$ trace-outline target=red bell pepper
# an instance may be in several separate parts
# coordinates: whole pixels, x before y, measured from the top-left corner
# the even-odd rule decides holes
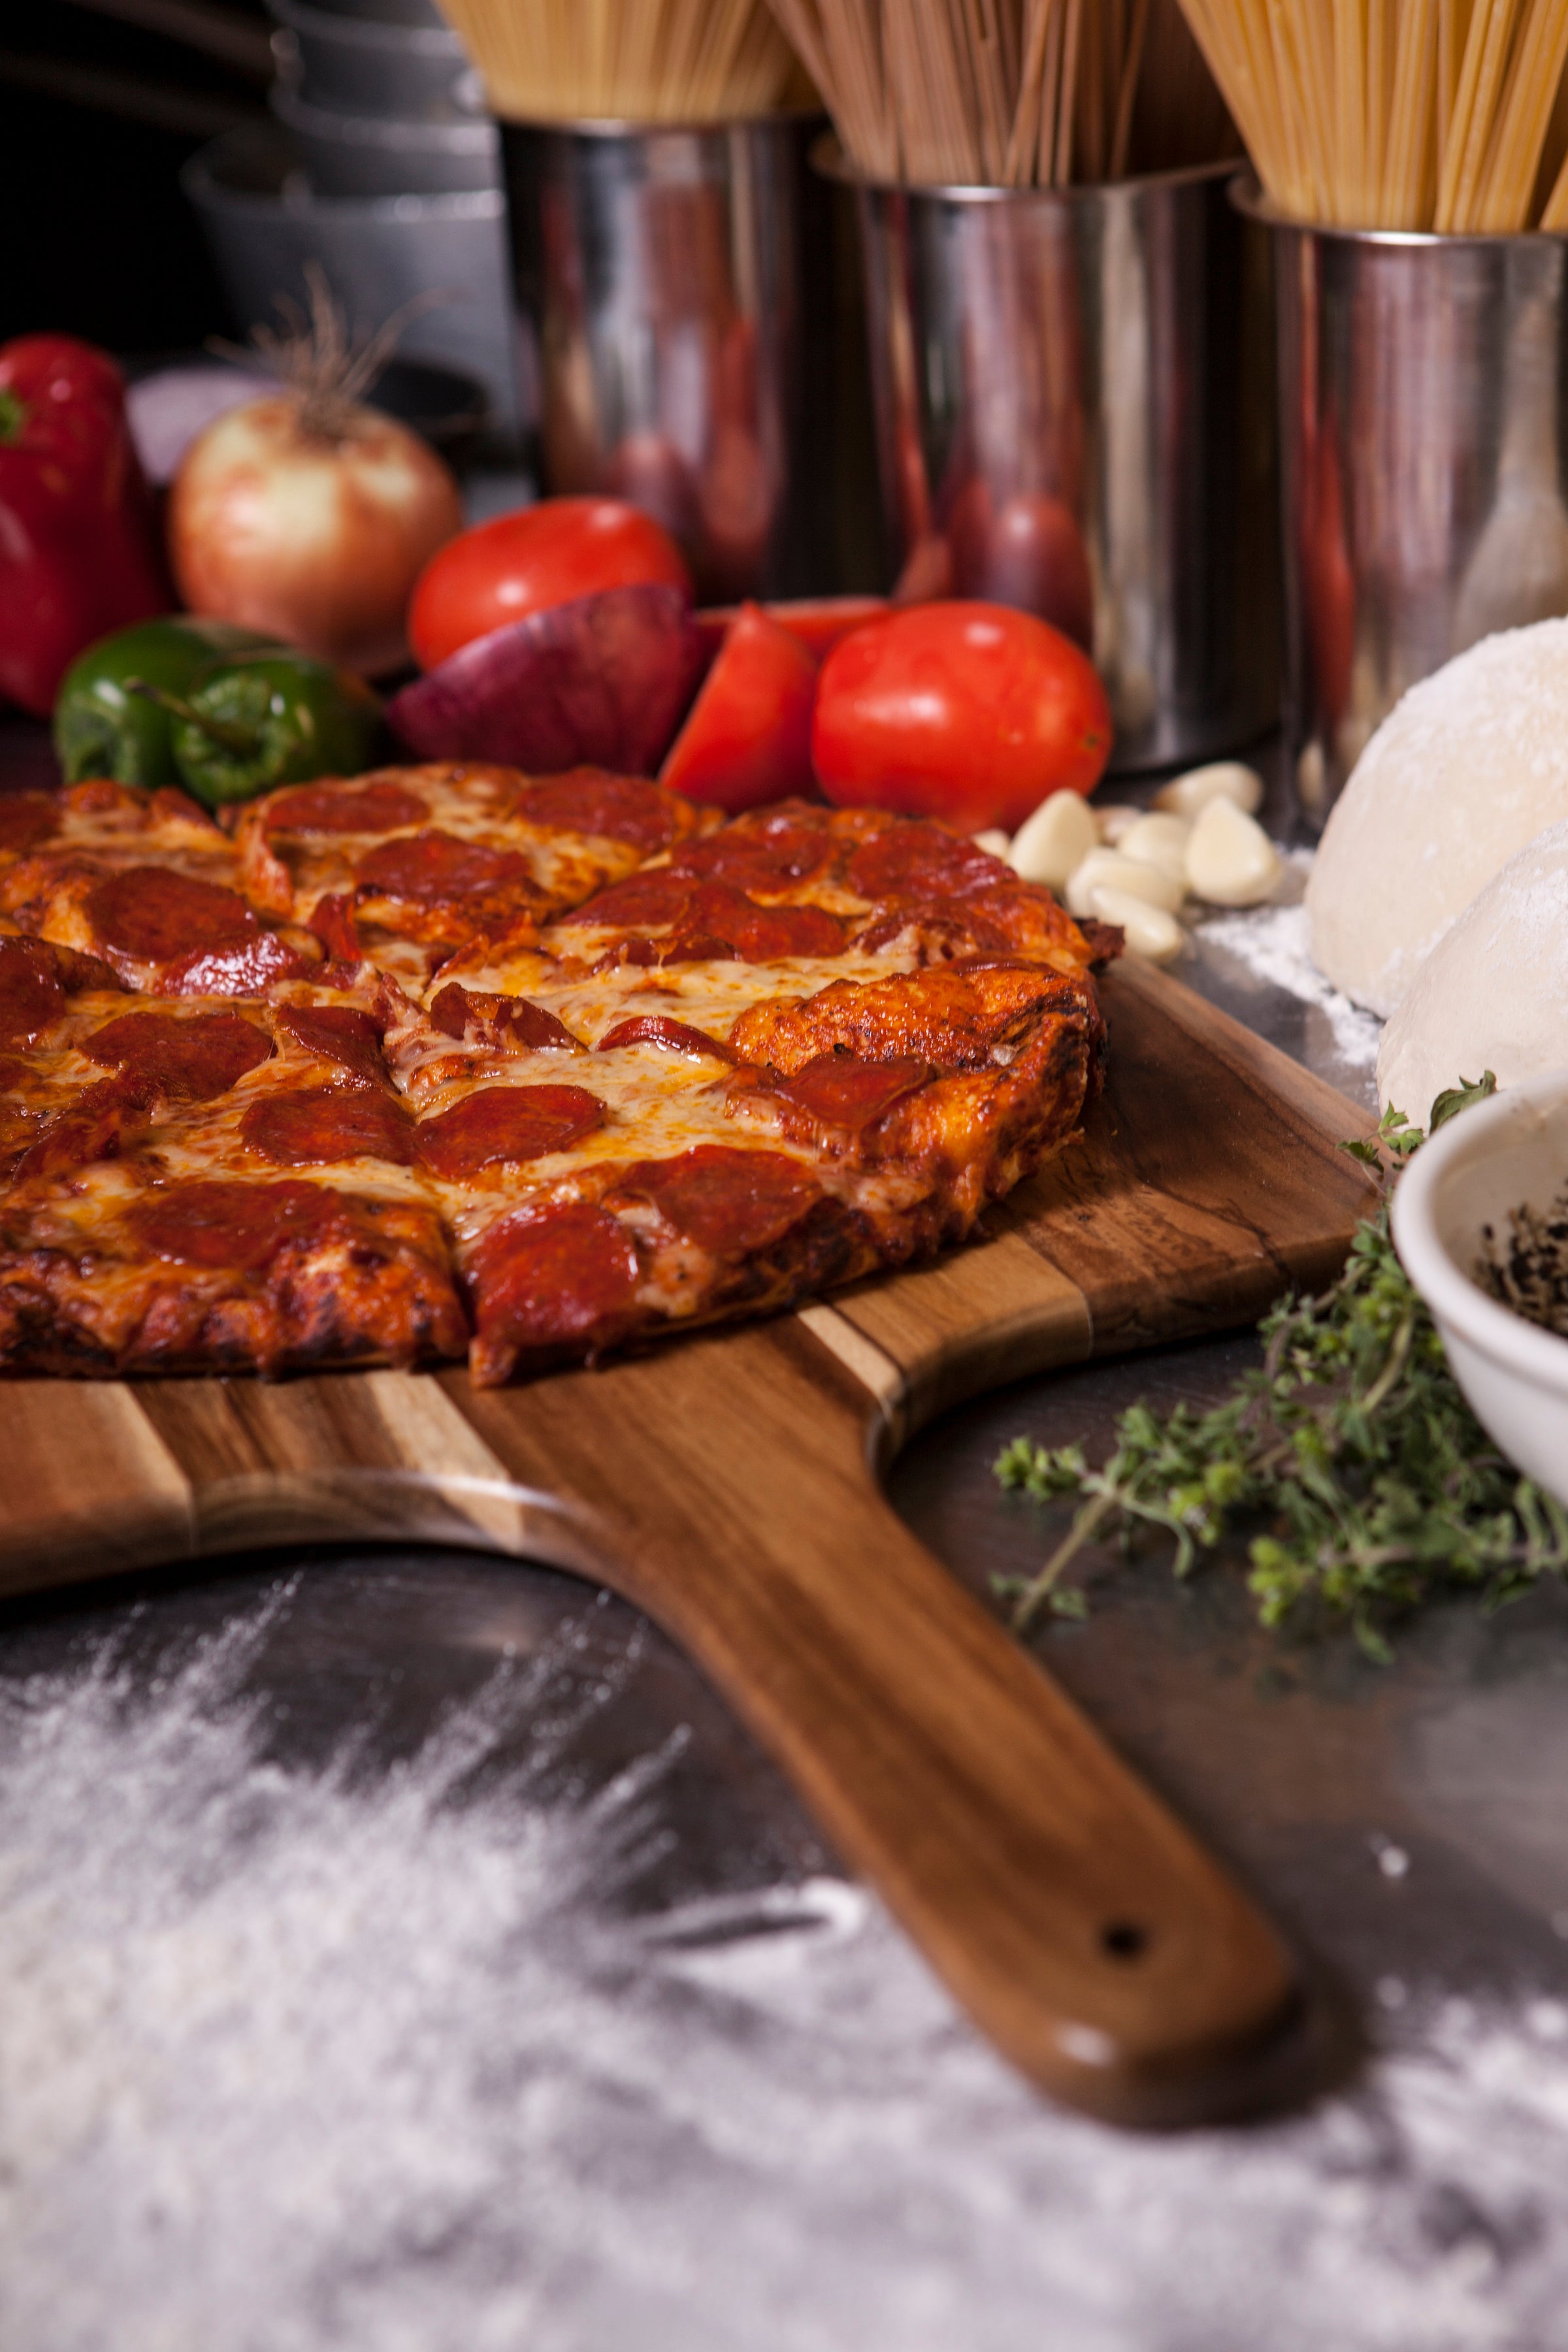
[[[171,609],[174,602],[162,555],[153,503],[129,431],[121,373],[109,356],[68,336],[34,333],[0,345],[0,693],[41,717],[50,713],[63,672],[84,647],[114,630]]]

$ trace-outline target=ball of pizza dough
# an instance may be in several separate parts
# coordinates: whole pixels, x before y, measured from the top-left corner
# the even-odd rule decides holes
[[[1405,996],[1383,1034],[1377,1074],[1380,1102],[1394,1104],[1416,1123],[1425,1126],[1434,1097],[1463,1078],[1477,1081],[1489,1067],[1501,1087],[1568,1067],[1568,824],[1567,820],[1552,826],[1511,857],[1447,931]]]
[[[1330,815],[1307,892],[1312,956],[1326,976],[1353,999],[1382,1014],[1392,1013],[1446,929],[1516,851],[1568,813],[1568,619],[1554,619],[1487,638],[1409,690],[1373,737]]]

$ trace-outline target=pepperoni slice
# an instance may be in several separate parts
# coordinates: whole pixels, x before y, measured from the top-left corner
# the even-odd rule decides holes
[[[334,1192],[307,1182],[251,1183],[222,1179],[188,1182],[143,1199],[131,1209],[129,1223],[140,1241],[152,1254],[172,1263],[208,1269],[260,1270],[286,1246],[310,1248],[331,1237],[344,1224],[346,1205]]]
[[[129,1130],[144,1126],[148,1096],[136,1081],[119,1075],[83,1088],[68,1108],[55,1118],[24,1154],[13,1172],[13,1181],[61,1175],[96,1161],[116,1158]]]
[[[237,1013],[216,1013],[184,1019],[165,1013],[142,1012],[118,1017],[94,1032],[81,1047],[86,1056],[101,1066],[122,1070],[159,1096],[197,1103],[216,1097],[272,1055],[272,1041],[256,1025]]]
[[[590,968],[593,975],[598,976],[628,967],[637,969],[652,967],[660,962],[660,950],[653,940],[633,934],[616,940]]]
[[[519,1213],[491,1227],[477,1246],[471,1267],[479,1339],[476,1369],[480,1379],[506,1378],[518,1350],[609,1339],[635,1303],[639,1267],[632,1238],[610,1213],[588,1203],[572,1202]]]
[[[66,998],[54,954],[45,943],[27,939],[0,937],[0,1045],[16,1047],[31,1045],[63,1013]]]
[[[526,1162],[569,1150],[603,1123],[605,1108],[598,1097],[581,1087],[565,1085],[489,1087],[476,1091],[451,1108],[419,1123],[418,1142],[426,1163],[438,1176],[457,1181],[497,1164]]]
[[[647,856],[667,845],[678,834],[675,810],[668,796],[653,783],[586,767],[528,786],[518,794],[515,813],[526,822],[543,827],[626,842]]]
[[[356,962],[362,959],[363,948],[354,918],[353,898],[345,892],[328,895],[318,900],[309,919],[309,929],[322,940],[330,958],[348,962]]]
[[[818,873],[834,853],[834,836],[824,827],[788,818],[767,821],[754,829],[731,827],[712,837],[683,844],[672,853],[669,871],[695,877],[724,880],[748,889],[784,889]]]
[[[761,906],[726,883],[712,882],[700,885],[689,909],[689,926],[677,938],[662,960],[670,962],[712,959],[716,946],[742,961],[757,963],[787,958],[831,956],[842,951],[845,932],[839,922],[825,910],[814,907]]]
[[[349,1006],[279,1006],[275,1015],[279,1028],[307,1051],[333,1063],[372,1085],[384,1085],[387,1076],[377,1026],[367,1013]]]
[[[379,1091],[316,1089],[272,1095],[249,1106],[240,1122],[239,1134],[242,1144],[279,1166],[330,1164],[363,1156],[408,1166],[417,1155],[407,1116],[390,1097]]]
[[[662,966],[699,961],[727,961],[739,960],[736,951],[728,940],[715,933],[700,930],[682,930],[664,949],[658,958]]]
[[[712,1058],[732,1065],[738,1058],[729,1046],[691,1026],[666,1015],[642,1014],[625,1019],[600,1039],[595,1050],[602,1053],[637,1045],[653,1045],[691,1056]]]
[[[259,995],[276,982],[299,977],[313,969],[313,961],[279,934],[258,928],[253,937],[234,947],[194,954],[165,967],[158,978],[160,992],[180,996],[222,996]]]
[[[792,1078],[772,1083],[771,1090],[822,1123],[858,1133],[869,1128],[901,1098],[924,1084],[933,1073],[926,1061],[910,1056],[886,1062],[866,1062],[853,1056],[826,1053],[806,1063]]]
[[[385,833],[425,824],[430,814],[428,803],[406,788],[386,781],[363,783],[326,783],[285,790],[273,795],[265,806],[264,822],[268,833],[284,831],[311,835]]]
[[[441,989],[429,1007],[431,1023],[445,1034],[498,1050],[579,1051],[579,1043],[554,1014],[525,999],[466,990],[454,982]]]
[[[51,942],[57,971],[68,992],[76,993],[91,991],[123,994],[130,992],[118,974],[105,962],[96,955]]]
[[[618,1189],[650,1199],[668,1223],[700,1247],[715,1255],[736,1255],[768,1247],[797,1223],[821,1194],[812,1172],[797,1161],[778,1153],[702,1144],[671,1160],[637,1162],[625,1171]]]
[[[848,863],[847,878],[851,888],[868,899],[926,898],[940,899],[1010,878],[1010,870],[999,860],[934,824],[917,821],[894,824],[862,845]]]
[[[535,897],[530,866],[520,854],[459,839],[436,828],[382,843],[357,864],[356,879],[363,892],[430,908],[461,908],[472,902],[515,897],[522,901],[520,911],[525,911]]]
[[[55,835],[59,829],[60,814],[57,803],[47,793],[28,792],[0,796],[0,853],[24,855]]]
[[[258,920],[236,892],[163,866],[138,864],[105,877],[93,885],[87,900],[87,914],[95,932],[107,948],[132,959],[158,964],[243,948],[261,935]]]
[[[570,919],[574,923],[597,926],[659,924],[677,922],[686,915],[698,893],[692,879],[666,868],[636,875],[597,894],[575,910]]]

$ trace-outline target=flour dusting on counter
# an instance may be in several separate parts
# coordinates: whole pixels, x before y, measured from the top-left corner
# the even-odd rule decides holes
[[[1312,865],[1312,853],[1300,849],[1286,853],[1287,878],[1279,902],[1240,911],[1211,913],[1194,926],[1199,952],[1205,957],[1215,950],[1254,982],[1279,990],[1313,1010],[1326,1024],[1335,1056],[1351,1069],[1371,1073],[1375,1065],[1383,1023],[1332,985],[1312,961],[1308,912],[1300,897]]]
[[[836,1878],[642,1915],[621,1899],[650,1840],[678,1742],[575,1803],[547,1791],[562,1734],[637,1670],[637,1637],[567,1704],[558,1689],[579,1634],[495,1675],[399,1763],[373,1769],[355,1737],[308,1769],[269,1757],[247,1670],[289,1592],[286,1586],[151,1680],[132,1677],[110,1639],[60,1670],[0,1685],[0,2342],[33,2352],[1006,2352],[1048,2341],[1052,2352],[1524,2350],[1561,2340],[1568,2244],[1558,2187],[1568,2166],[1568,2011],[1536,1992],[1489,2009],[1402,1990],[1383,2021],[1392,2041],[1356,2090],[1285,2123],[1185,2137],[1121,2136],[1045,2107],[974,2037],[873,1901]]]

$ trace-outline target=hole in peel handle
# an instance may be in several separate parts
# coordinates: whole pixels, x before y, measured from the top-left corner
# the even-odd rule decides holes
[[[1232,2035],[1209,2045],[1131,2046],[1116,2031],[1089,2013],[1059,2019],[1044,2064],[1038,2044],[1027,2055],[988,2026],[1009,2057],[1049,2098],[1121,2127],[1159,2131],[1201,2128],[1266,2118],[1298,2107],[1349,2076],[1361,2046],[1354,2011],[1341,1992],[1315,1977],[1298,1974],[1281,1945],[1272,1993]],[[1100,1935],[1099,1963],[1122,1989],[1136,1984],[1142,1971],[1158,1968],[1159,1933],[1128,1917],[1108,1920]]]

